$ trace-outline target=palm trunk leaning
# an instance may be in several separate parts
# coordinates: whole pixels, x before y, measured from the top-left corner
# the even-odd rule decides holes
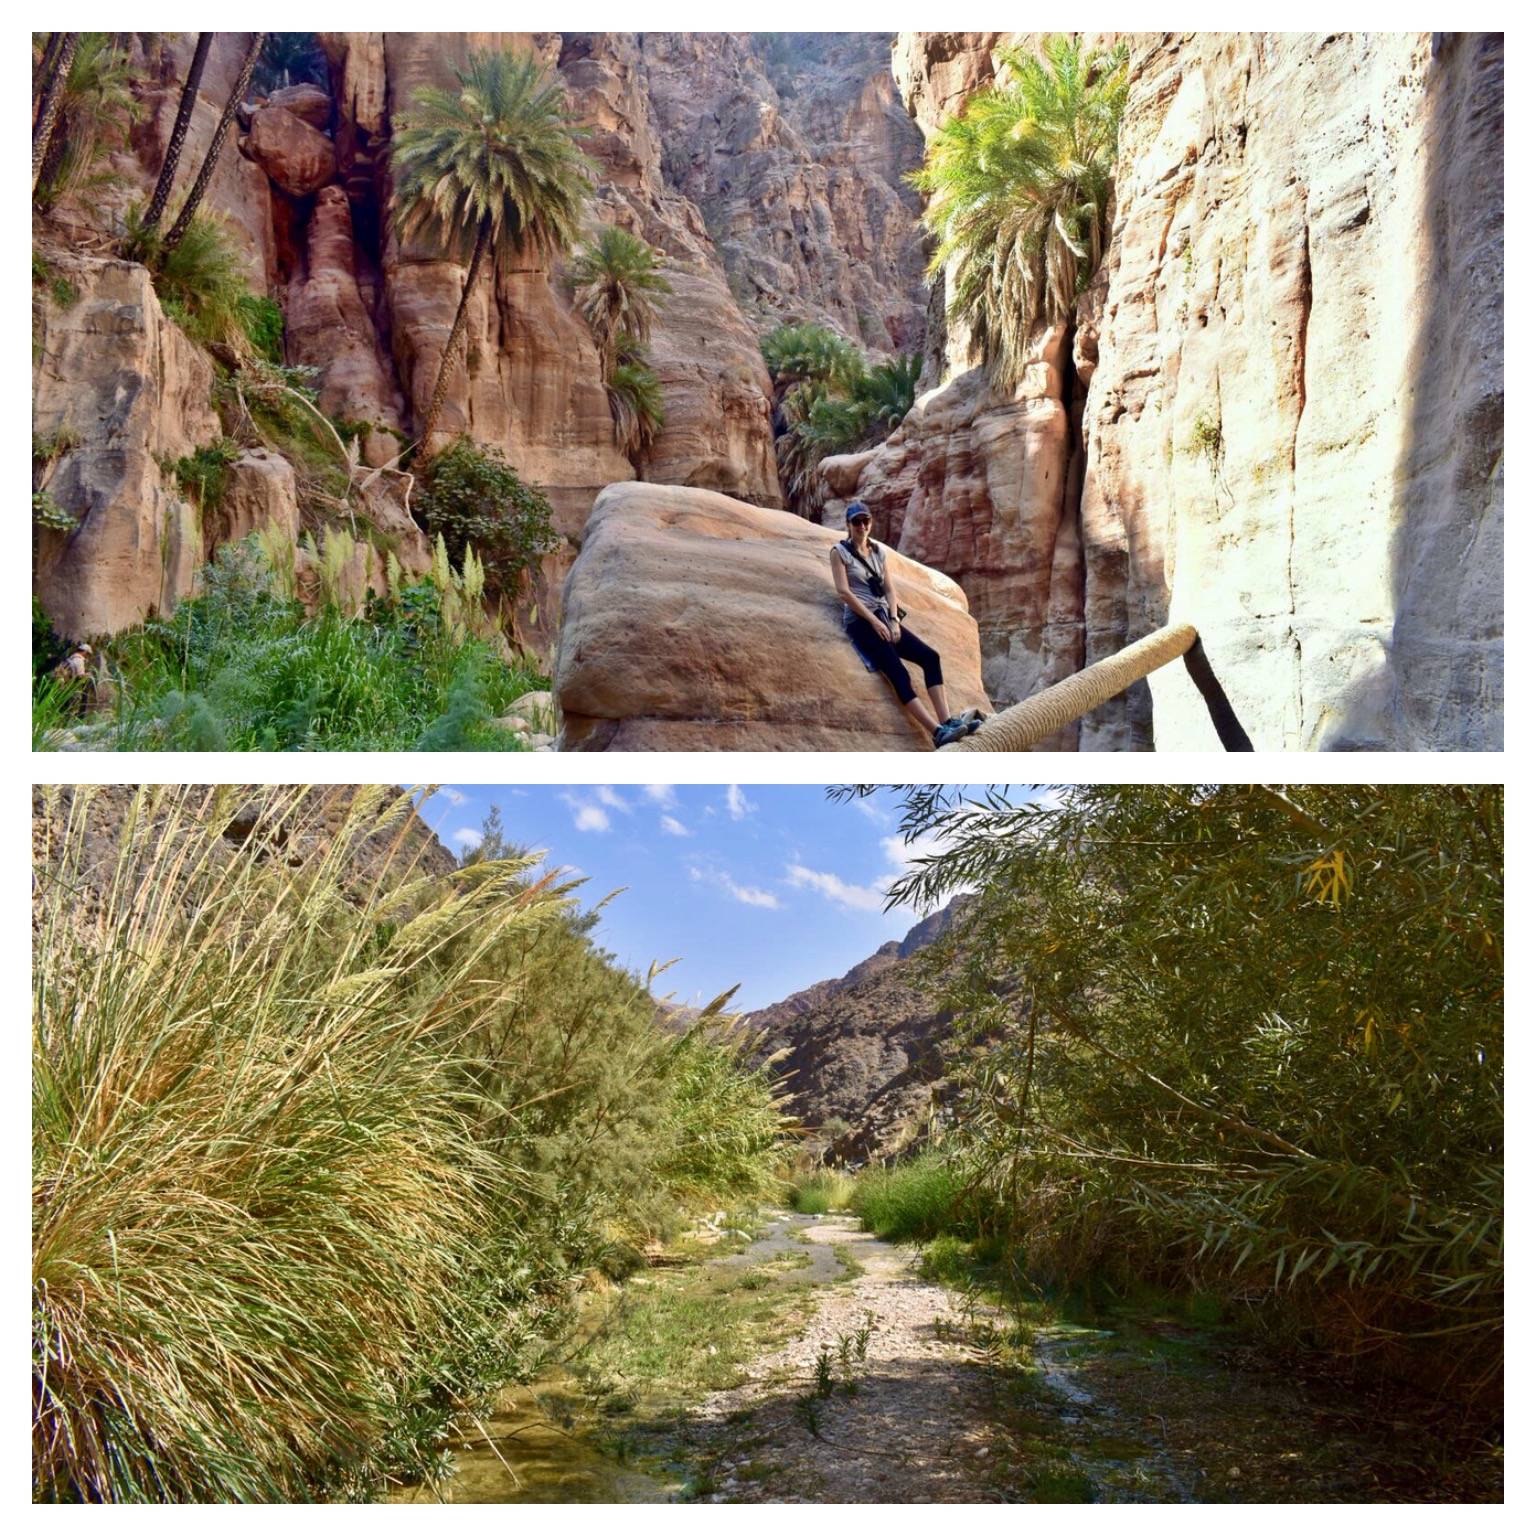
[[[423,424],[418,447],[418,458],[423,465],[430,457],[430,442],[445,399],[449,375],[456,350],[466,324],[467,307],[475,279],[489,242],[491,227],[489,219],[482,219],[453,325],[443,351],[433,392]]]
[[[162,257],[173,251],[185,235],[212,178],[230,125],[250,83],[265,35],[256,32],[251,37],[239,74],[231,90],[198,174],[176,219],[161,246]]]
[[[51,42],[45,53],[43,88],[33,132],[32,149],[32,188],[35,193],[41,170],[61,111],[68,79],[81,33],[64,33],[56,49]],[[48,74],[49,54],[52,53],[52,73]]]
[[[209,32],[200,32],[197,42],[156,186],[142,224],[142,232],[147,235],[158,226],[166,207],[180,160],[214,34]]]

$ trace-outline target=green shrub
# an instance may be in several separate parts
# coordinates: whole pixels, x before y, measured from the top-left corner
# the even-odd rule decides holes
[[[442,536],[453,563],[462,565],[466,548],[472,547],[486,568],[488,582],[503,595],[516,595],[524,573],[558,545],[551,504],[541,493],[526,485],[496,447],[480,447],[462,436],[434,458],[414,499],[415,513],[428,534]]]
[[[193,453],[170,462],[164,467],[173,477],[182,493],[204,511],[218,508],[227,487],[229,469],[240,457],[241,449],[232,439],[222,437],[209,444],[199,446]]]
[[[950,1146],[964,1156],[971,1201],[1018,1271],[1045,1286],[1154,1286],[1172,1295],[1197,1295],[1352,1362],[1433,1383],[1436,1392],[1489,1406],[1498,1400],[1504,1325],[1503,792],[1497,785],[1083,786],[1024,803],[935,787],[907,790],[906,832],[943,841],[945,858],[913,867],[890,896],[928,908],[962,888],[979,894],[950,940],[961,963],[946,984],[957,1027],[944,1052],[954,1105]]]
[[[79,521],[78,515],[62,507],[46,489],[32,492],[32,518],[35,526],[61,532],[69,533],[75,531]]]
[[[897,1240],[924,1240],[938,1237],[955,1223],[964,1184],[955,1168],[939,1154],[925,1151],[912,1159],[886,1168],[871,1168],[861,1173],[855,1185],[851,1207],[866,1226],[882,1238]]]
[[[493,723],[522,694],[548,685],[540,675],[506,662],[491,643],[444,622],[442,599],[429,580],[403,586],[395,596],[375,599],[358,619],[331,605],[309,617],[271,569],[256,539],[222,549],[202,574],[202,594],[180,604],[171,618],[149,622],[112,640],[113,659],[121,674],[117,745],[124,750],[518,750],[521,741]]]
[[[78,302],[80,295],[78,287],[69,279],[56,272],[51,262],[35,250],[32,256],[32,281],[34,288],[45,288],[55,305],[62,309],[68,309]]]
[[[800,1176],[791,1182],[790,1202],[794,1210],[803,1214],[822,1214],[833,1211],[847,1210],[851,1204],[855,1186],[853,1178],[844,1171],[822,1168]]]
[[[69,652],[70,647],[67,641],[58,635],[36,595],[32,599],[32,668],[34,683],[48,674]]]
[[[283,362],[284,333],[284,315],[278,304],[272,298],[246,293],[237,300],[237,312],[242,331],[258,355],[275,365]]]
[[[194,340],[202,344],[246,342],[248,319],[257,320],[250,307],[253,302],[241,257],[224,223],[214,215],[198,214],[193,218],[180,242],[166,255],[151,241],[144,255],[164,311]],[[137,238],[134,216],[130,214],[128,239],[131,244]]]

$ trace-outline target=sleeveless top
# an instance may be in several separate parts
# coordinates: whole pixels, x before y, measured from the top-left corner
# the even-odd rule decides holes
[[[875,594],[870,585],[868,572],[858,557],[852,555],[842,540],[832,547],[844,564],[850,590],[872,613],[887,621],[891,615],[887,598]],[[885,550],[872,539],[864,556],[884,580],[886,572]],[[848,630],[860,617],[845,604],[842,610],[843,627]]]

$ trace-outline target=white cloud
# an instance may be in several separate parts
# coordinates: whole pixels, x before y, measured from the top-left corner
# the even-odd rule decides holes
[[[884,827],[890,825],[890,813],[872,798],[855,798],[850,802],[854,809],[878,826]]]
[[[756,810],[756,805],[749,801],[739,785],[729,784],[726,791],[726,804],[732,820],[741,820]]]
[[[675,818],[669,815],[665,815],[660,818],[660,827],[667,834],[678,837],[686,837],[691,836],[690,830]]]
[[[460,791],[450,787],[442,787],[438,792],[448,803],[455,807],[461,807],[467,803],[468,797]]]
[[[878,886],[864,886],[852,885],[831,872],[813,870],[802,864],[794,863],[787,866],[786,879],[793,887],[814,889],[845,910],[878,911],[883,907],[884,893]]]
[[[726,873],[693,865],[689,867],[689,875],[693,880],[714,885],[727,893],[735,900],[746,905],[774,910],[781,909],[781,903],[776,894],[759,887],[741,885]]]
[[[597,786],[595,791],[598,801],[603,805],[621,812],[628,813],[632,807],[610,786]]]
[[[655,804],[664,809],[674,809],[677,804],[677,798],[674,791],[674,786],[662,784],[643,785],[644,794]]]
[[[605,832],[611,828],[611,819],[602,806],[583,800],[573,793],[568,792],[560,796],[572,811],[576,830],[586,832]]]
[[[450,841],[463,851],[467,851],[472,848],[478,846],[483,840],[483,833],[479,828],[463,827],[458,829],[451,834]]]
[[[798,861],[786,865],[785,881],[791,886],[818,891],[828,900],[845,910],[878,912],[883,910],[892,886],[918,859],[944,852],[944,840],[937,835],[925,834],[908,843],[898,834],[881,837],[880,844],[889,868],[866,884],[854,884],[831,872],[813,869]],[[956,893],[973,887],[956,887]]]

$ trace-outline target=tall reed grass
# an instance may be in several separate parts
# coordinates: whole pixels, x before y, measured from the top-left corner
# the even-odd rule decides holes
[[[361,789],[340,812],[335,791],[263,790],[260,815],[241,843],[226,835],[249,791],[180,788],[139,790],[114,836],[103,837],[93,790],[48,791],[39,833],[34,955],[33,1208],[34,1496],[52,1500],[277,1500],[366,1493],[390,1467],[423,1468],[457,1405],[511,1370],[530,1341],[559,1333],[561,1298],[635,1182],[668,1188],[664,1155],[645,1162],[637,1138],[569,1183],[537,1163],[543,1130],[526,1100],[567,1101],[567,1140],[593,1140],[625,1106],[588,1092],[600,1062],[582,1052],[494,1103],[485,1091],[493,1037],[532,1013],[544,980],[536,966],[508,964],[571,930],[569,888],[530,876],[528,858],[487,860],[448,872],[427,869],[410,799],[392,790]],[[720,1044],[708,1089],[679,1095],[665,1063],[677,1047],[637,1009],[630,1015],[631,1097],[666,1106],[668,1157],[698,1122],[748,1120],[678,1174],[678,1187],[750,1183],[754,1147],[765,1170],[777,1155],[769,1092]],[[607,966],[611,985],[642,986]]]

